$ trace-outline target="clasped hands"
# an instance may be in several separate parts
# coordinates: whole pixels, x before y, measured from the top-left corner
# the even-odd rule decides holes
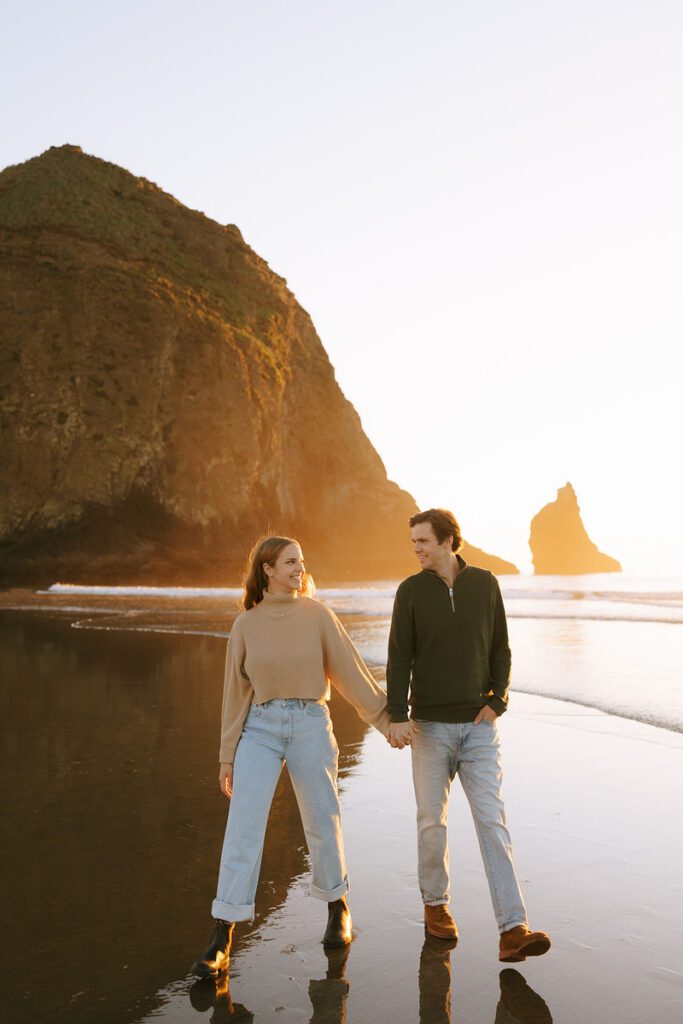
[[[419,726],[413,721],[409,720],[404,722],[391,723],[386,736],[387,741],[391,747],[398,749],[402,749],[406,746],[410,746],[414,737],[419,731]],[[472,724],[478,725],[483,721],[495,721],[498,716],[494,709],[489,705],[485,704],[480,709]]]
[[[391,723],[386,734],[386,740],[393,748],[402,749],[406,746],[411,745],[413,737],[419,730],[419,726],[412,721],[407,721],[398,723]]]

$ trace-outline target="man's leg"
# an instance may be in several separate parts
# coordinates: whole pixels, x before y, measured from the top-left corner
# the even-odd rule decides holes
[[[418,879],[423,901],[427,905],[449,904],[449,860],[447,822],[450,785],[454,775],[454,761],[449,740],[449,733],[454,727],[448,723],[426,722],[416,722],[418,730],[412,741],[412,761],[413,779],[417,808],[418,854]]]
[[[501,794],[502,772],[497,722],[482,722],[478,725],[471,724],[463,736],[458,771],[472,813],[491,894],[495,916],[501,933],[528,921],[523,898],[514,868],[510,835],[507,827],[504,806]]]

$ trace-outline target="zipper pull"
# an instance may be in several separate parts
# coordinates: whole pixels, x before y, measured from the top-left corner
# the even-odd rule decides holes
[[[455,609],[453,595],[453,589],[454,588],[450,587],[448,588],[452,609],[452,611],[455,612]]]

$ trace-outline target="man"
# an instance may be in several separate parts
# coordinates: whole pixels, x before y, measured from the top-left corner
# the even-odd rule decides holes
[[[449,863],[447,821],[450,784],[458,773],[472,813],[500,934],[499,960],[510,963],[546,953],[551,941],[544,932],[531,932],[513,863],[511,845],[501,794],[501,766],[497,720],[507,707],[511,658],[504,607],[496,578],[488,571],[468,565],[458,553],[462,543],[459,527],[451,511],[432,508],[410,518],[413,546],[422,570],[400,583],[395,598],[389,643],[387,674],[388,709],[392,722],[387,740],[397,749],[411,744],[418,833],[418,874],[427,932],[441,939],[457,940],[457,928],[449,910]]]

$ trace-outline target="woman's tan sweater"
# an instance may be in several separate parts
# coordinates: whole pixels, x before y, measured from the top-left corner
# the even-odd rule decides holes
[[[328,699],[330,681],[365,720],[385,735],[390,723],[386,708],[386,694],[373,679],[359,654],[333,611],[318,601],[298,594],[273,595],[266,591],[262,602],[236,617],[229,639],[226,660],[220,754],[220,763],[232,763],[250,705],[278,698]]]

